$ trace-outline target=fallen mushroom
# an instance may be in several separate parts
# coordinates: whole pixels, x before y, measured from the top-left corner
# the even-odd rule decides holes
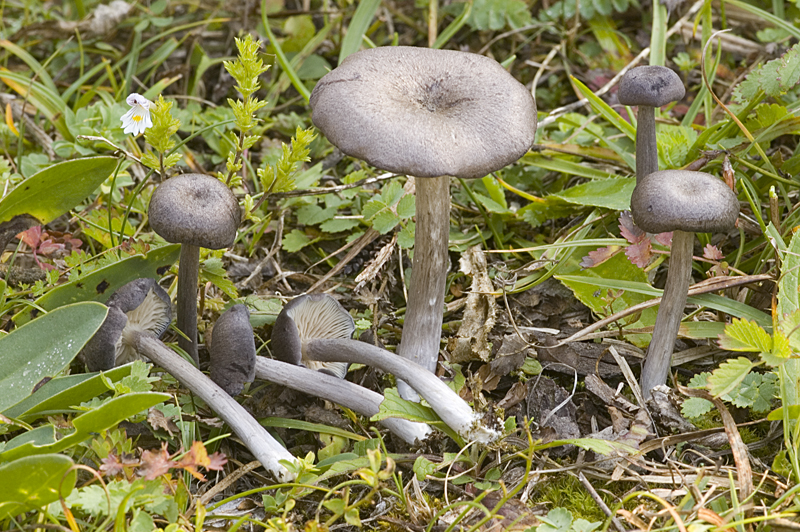
[[[325,294],[300,295],[287,303],[275,321],[271,339],[274,353],[279,360],[295,364],[301,363],[308,368],[325,372],[343,379],[347,373],[348,363],[325,363],[305,359],[302,355],[301,343],[316,338],[351,338],[355,328],[354,320],[346,310],[333,298]]]
[[[281,481],[292,480],[294,475],[278,462],[283,459],[295,463],[295,458],[270,435],[250,414],[221,388],[209,379],[194,366],[162,343],[144,324],[153,314],[144,311],[150,306],[169,308],[169,302],[165,292],[151,279],[139,279],[122,286],[109,300],[109,316],[93,338],[88,342],[83,351],[90,369],[103,370],[114,367],[114,353],[133,353],[147,358],[174,376],[190,390],[201,398],[228,424],[266,469]],[[143,320],[133,318],[137,316],[146,316]],[[120,307],[127,310],[127,316]]]
[[[302,338],[298,329],[286,306],[276,320],[276,326],[280,324],[280,328],[273,329],[272,348],[276,357],[291,364],[299,365],[310,361],[356,363],[375,367],[406,381],[421,396],[427,401],[443,422],[467,439],[485,443],[493,441],[500,436],[498,432],[482,424],[480,415],[475,413],[468,404],[432,373],[418,364],[382,349],[359,341],[342,338]],[[327,294],[300,297],[328,298],[333,299]]]
[[[171,306],[168,294],[151,278],[135,279],[120,288],[105,302],[109,309],[106,319],[94,336],[86,343],[81,352],[90,371],[104,371],[140,358],[138,354],[124,338],[134,330],[152,333],[154,337],[159,338],[169,326],[172,317]]]
[[[534,142],[537,120],[535,102],[530,92],[495,61],[483,56],[464,52],[398,46],[364,50],[351,55],[338,67],[319,80],[311,95],[312,121],[341,152],[364,160],[378,168],[419,178],[416,182],[416,237],[408,302],[399,354],[434,372],[438,360],[448,259],[449,213],[450,208],[449,177],[478,178],[505,167],[525,154]],[[403,383],[397,383],[402,398],[416,400],[416,394]]]
[[[694,233],[727,231],[734,227],[739,210],[736,194],[722,181],[707,173],[681,170],[665,170],[652,173],[638,181],[631,198],[631,211],[635,224],[645,231],[652,233],[673,232],[668,274],[651,341],[641,374],[641,386],[644,397],[648,398],[654,386],[665,384],[671,364],[671,357],[678,332],[691,278]]]
[[[225,184],[213,177],[201,174],[184,174],[169,179],[158,186],[152,196],[148,212],[150,224],[155,232],[169,242],[182,244],[179,265],[177,307],[177,328],[189,339],[179,338],[179,346],[188,353],[198,366],[199,360],[197,349],[197,287],[199,272],[199,248],[220,249],[232,246],[241,218],[238,201]]]
[[[235,396],[241,393],[245,384],[253,382],[255,375],[255,367],[256,349],[252,327],[249,321],[249,312],[246,306],[242,304],[236,304],[231,307],[218,318],[213,327],[209,347],[210,361],[209,372],[211,379],[230,395]]]
[[[685,94],[685,88],[679,76],[669,68],[661,66],[642,66],[629,70],[620,81],[618,91],[618,101],[624,105],[636,105],[639,109],[637,117],[636,140],[636,175],[637,181],[658,170],[658,154],[655,124],[655,108],[682,99]]]

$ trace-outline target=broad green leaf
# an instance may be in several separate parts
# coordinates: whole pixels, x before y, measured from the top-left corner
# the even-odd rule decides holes
[[[298,252],[313,241],[304,233],[298,229],[293,229],[292,231],[284,235],[282,242],[283,249],[290,253]]]
[[[732,351],[753,352],[769,352],[772,348],[773,341],[769,334],[755,323],[747,320],[734,318],[730,324],[726,326],[724,334],[719,338],[719,344],[721,348]]]
[[[685,399],[681,407],[681,412],[684,417],[695,418],[702,416],[711,411],[714,407],[712,402],[702,398],[696,397],[692,397]]]
[[[131,373],[131,364],[126,364],[102,373],[97,372],[93,373],[77,374],[56,378],[49,381],[24,400],[3,412],[3,415],[14,418],[23,418],[40,417],[44,415],[71,411],[73,407],[100,395],[108,390],[104,378],[114,382],[118,381]]]
[[[410,218],[414,216],[416,212],[415,209],[415,196],[410,194],[405,194],[399,201],[396,208],[397,214],[400,217],[404,219]]]
[[[171,244],[150,250],[145,256],[137,255],[125,259],[94,271],[79,279],[59,286],[48,292],[43,296],[36,300],[37,305],[46,310],[51,310],[73,302],[84,301],[94,301],[105,302],[115,290],[135,279],[148,277],[155,279],[161,278],[177,260],[180,253],[180,244]],[[27,309],[14,316],[14,321],[18,324],[25,323],[34,317],[38,311]]]
[[[370,421],[377,421],[391,417],[395,417],[417,422],[428,423],[441,422],[439,418],[431,408],[415,402],[407,401],[401,398],[395,388],[389,388],[384,390],[384,399],[381,403],[380,408],[378,413],[371,417]]]
[[[24,457],[9,463],[0,465],[0,478],[4,479],[0,487],[0,521],[28,510],[40,508],[69,495],[75,487],[77,470],[71,470],[74,464],[70,458],[59,454],[45,454],[37,456]]]
[[[0,412],[23,400],[34,391],[34,387],[45,377],[55,377],[69,364],[104,321],[107,311],[106,306],[96,303],[80,303],[59,308],[13,331],[0,340]]]
[[[719,397],[729,393],[742,382],[755,365],[747,357],[740,357],[736,359],[730,359],[722,363],[708,378],[708,386],[710,393],[716,397]]]
[[[43,224],[48,223],[67,212],[96,190],[112,173],[117,163],[117,159],[113,157],[92,157],[61,162],[51,166],[31,176],[19,185],[0,202],[0,222],[6,222],[19,215],[30,215]]]
[[[116,426],[120,422],[172,398],[169,394],[150,392],[125,394],[112,399],[98,407],[74,418],[73,423],[74,431],[55,442],[43,445],[36,445],[29,442],[0,452],[0,461],[8,461],[27,456],[58,452],[68,449],[91,437],[95,434]]]
[[[356,219],[333,219],[325,222],[320,225],[320,229],[328,233],[333,233],[351,230],[359,225],[360,221]]]
[[[782,261],[781,274],[778,284],[778,304],[776,309],[778,321],[787,319],[791,321],[800,308],[800,233],[795,233],[790,242],[788,248],[783,253],[779,251]],[[785,407],[800,405],[800,359],[789,359],[778,368],[781,384],[781,397]],[[800,344],[800,330],[794,330],[796,324],[792,324],[790,329],[783,331],[795,345]]]
[[[340,53],[338,63],[341,64],[345,58],[359,50],[363,39],[381,3],[380,0],[362,0],[357,5],[357,7],[340,47]]]
[[[588,206],[602,207],[622,211],[630,208],[630,198],[636,183],[635,179],[625,178],[612,178],[595,180],[569,188],[562,192],[553,195],[570,203]]]
[[[437,469],[437,465],[424,457],[420,455],[416,459],[412,469],[414,472],[418,481],[423,481],[428,475],[432,475]]]
[[[764,362],[771,367],[778,367],[788,360],[792,354],[792,350],[789,341],[780,329],[774,330],[772,341],[772,348],[768,351],[761,352],[761,357]]]
[[[793,405],[787,408],[785,413],[786,413],[789,419],[800,420],[800,405]],[[782,421],[784,414],[784,407],[780,407],[769,413],[767,419],[771,421]]]

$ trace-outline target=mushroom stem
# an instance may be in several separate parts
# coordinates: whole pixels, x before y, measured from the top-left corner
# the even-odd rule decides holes
[[[427,369],[431,373],[435,372],[441,339],[445,289],[448,266],[449,214],[450,209],[449,176],[432,178],[416,178],[416,225],[412,277],[402,337],[398,350],[399,355]],[[419,397],[407,383],[399,381],[398,391],[405,400],[419,401]]]
[[[691,277],[694,233],[690,232],[675,230],[672,238],[671,253],[667,278],[656,320],[652,339],[645,360],[640,379],[644,399],[650,398],[652,388],[666,383],[671,365],[671,358],[678,333],[683,312],[686,304]]]
[[[636,176],[637,182],[646,176],[654,172],[658,171],[658,152],[655,125],[655,108],[651,106],[641,105],[638,108],[636,135]]]
[[[334,402],[365,416],[370,417],[378,413],[380,404],[384,398],[381,394],[345,380],[300,366],[257,356],[255,368],[257,377],[307,394]],[[432,430],[426,424],[413,422],[399,418],[387,418],[379,422],[410,445],[424,441]]]
[[[466,402],[431,372],[412,361],[406,360],[383,349],[359,341],[338,339],[312,339],[304,343],[303,354],[307,359],[325,362],[345,362],[362,364],[377,368],[405,380],[426,400],[441,419],[445,423],[465,438],[482,443],[489,443],[497,439],[500,435],[496,430],[484,426],[481,422],[481,416],[473,411]]]
[[[178,346],[190,355],[196,366],[199,366],[199,359],[197,343],[197,286],[199,275],[199,246],[183,243],[181,247],[178,278],[177,313],[176,323],[178,328],[189,340],[179,335]]]
[[[232,429],[266,469],[281,482],[293,480],[293,474],[280,464],[278,460],[286,460],[290,462],[296,462],[295,458],[268,433],[243,407],[197,369],[150,334],[132,330],[128,339],[137,351],[173,375],[190,390],[206,402]]]

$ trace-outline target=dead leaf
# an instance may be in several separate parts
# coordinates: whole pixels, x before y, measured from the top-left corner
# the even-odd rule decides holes
[[[490,295],[494,290],[488,271],[486,258],[479,246],[474,246],[466,251],[462,256],[460,262],[460,270],[468,275],[472,275],[472,282],[470,292],[467,297],[467,301],[461,326],[456,337],[451,338],[447,346],[451,354],[450,361],[456,363],[462,363],[474,360],[488,361],[491,354],[491,347],[488,341],[488,335],[494,326],[497,307],[494,297]]]
[[[153,429],[162,429],[168,432],[171,437],[175,434],[179,432],[179,428],[173,420],[167,417],[159,410],[154,407],[149,409],[147,417],[147,420]]]

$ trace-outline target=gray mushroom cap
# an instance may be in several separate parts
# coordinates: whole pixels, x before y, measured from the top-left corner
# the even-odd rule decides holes
[[[657,233],[677,230],[689,232],[711,232],[726,231],[733,228],[739,212],[739,204],[735,193],[721,180],[708,173],[683,170],[664,170],[649,174],[637,183],[631,198],[631,212],[636,225],[645,231],[652,233]]]
[[[332,297],[326,294],[310,294],[296,297],[286,305],[276,319],[271,337],[273,353],[278,360],[297,365],[302,364],[309,368],[325,372],[343,379],[347,372],[348,364],[339,362],[322,362],[306,360],[303,354],[303,343],[312,339],[350,339],[355,329],[353,317]]]
[[[253,330],[249,320],[249,312],[246,306],[242,304],[236,304],[223,313],[216,322],[213,328],[209,347],[210,359],[210,378],[231,396],[236,396],[243,390],[244,384],[253,382],[255,375],[255,369],[256,351]]]
[[[150,224],[154,231],[169,242],[189,244],[210,249],[220,249],[228,247],[233,244],[241,218],[238,202],[233,194],[225,184],[213,177],[201,174],[184,174],[169,179],[158,186],[151,199],[148,213]]]
[[[685,94],[685,88],[679,76],[671,69],[661,66],[642,66],[629,70],[620,81],[618,89],[618,99],[621,104],[641,106],[660,107],[672,102],[681,100]]]
[[[106,319],[99,329],[81,351],[90,371],[108,370],[114,367],[140,358],[136,351],[126,337],[132,331],[145,331],[157,337],[161,336],[168,327],[172,318],[171,302],[165,290],[152,278],[142,278],[129,282],[118,289],[106,302],[109,309]]]
[[[530,92],[493,59],[471,53],[410,47],[384,47],[360,51],[351,55],[338,67],[319,80],[311,95],[312,121],[332,143],[348,155],[362,159],[381,169],[419,177],[454,176],[464,178],[482,177],[515,161],[525,154],[534,142],[537,120],[535,101]]]

